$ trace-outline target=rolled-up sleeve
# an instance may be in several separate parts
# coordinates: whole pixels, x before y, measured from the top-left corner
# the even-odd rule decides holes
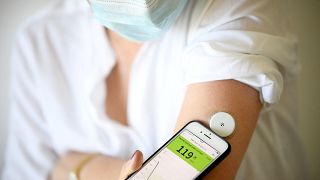
[[[11,79],[11,96],[10,107],[9,128],[8,142],[7,143],[5,158],[5,164],[2,178],[8,180],[27,179],[34,180],[47,179],[56,159],[55,153],[52,149],[52,142],[48,133],[48,128],[42,112],[41,102],[43,98],[38,88],[37,80],[41,74],[37,73],[38,66],[36,52],[36,43],[33,42],[32,35],[27,33],[27,27],[21,29],[18,34],[13,53],[11,64],[12,68]]]
[[[206,12],[201,14],[195,14],[192,16],[200,16],[190,23],[190,29],[188,45],[185,49],[182,60],[185,76],[185,84],[189,84],[208,81],[234,79],[257,89],[260,93],[261,100],[265,103],[270,104],[276,103],[280,98],[284,84],[284,76],[298,71],[298,64],[296,58],[296,41],[294,37],[288,33],[288,23],[285,11],[285,3],[282,1],[277,2],[273,1],[251,1],[247,0],[237,1],[229,1],[217,0],[208,3],[207,5],[202,7]]]

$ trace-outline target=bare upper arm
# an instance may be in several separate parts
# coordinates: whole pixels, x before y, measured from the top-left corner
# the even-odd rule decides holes
[[[219,111],[224,111],[229,113],[236,119],[236,129],[232,136],[228,137],[227,140],[232,146],[232,150],[230,154],[222,163],[209,173],[207,178],[214,179],[215,176],[218,179],[234,179],[243,157],[245,153],[256,125],[257,120],[261,109],[261,104],[258,91],[240,82],[233,80],[223,80],[219,81],[214,81],[189,85],[182,107],[176,126],[176,131],[184,126],[188,122],[192,120],[200,120],[208,125],[208,120],[211,115]]]

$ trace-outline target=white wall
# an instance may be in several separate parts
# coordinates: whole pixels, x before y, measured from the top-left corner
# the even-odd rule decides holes
[[[320,173],[319,169],[320,165],[320,144],[318,130],[316,128],[320,127],[320,59],[320,5],[320,1],[316,0],[289,0],[289,9],[291,14],[293,29],[299,38],[300,40],[299,57],[303,66],[300,82],[300,95],[301,99],[300,106],[301,110],[300,121],[301,119],[300,126],[303,142],[304,140],[306,147],[306,151],[308,155],[312,174],[312,179],[320,179]],[[0,3],[0,169],[1,169],[3,158],[4,143],[7,131],[6,125],[8,106],[8,95],[9,67],[10,51],[15,31],[19,23],[21,23],[25,18],[34,13],[33,12],[53,0],[30,0],[26,1],[12,0],[1,0]]]
[[[300,78],[300,83],[299,87],[300,93],[300,103],[299,103],[301,111],[300,118],[300,125],[299,125],[303,140],[305,144],[307,154],[309,158],[310,166],[310,170],[312,175],[312,179],[320,179],[320,142],[319,138],[320,136],[319,132],[320,122],[320,0],[291,0],[290,7],[293,29],[297,35],[300,41],[298,54],[303,66]]]

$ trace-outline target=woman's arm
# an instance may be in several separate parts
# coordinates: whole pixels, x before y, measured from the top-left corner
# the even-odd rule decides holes
[[[125,161],[115,158],[102,155],[97,155],[91,160],[86,164],[83,167],[80,173],[80,179],[84,180],[89,179],[99,180],[106,179],[112,179],[117,180],[119,177],[120,171]],[[51,177],[52,180],[68,180],[68,176],[70,171],[75,167],[84,159],[90,155],[90,154],[75,152],[70,152],[60,159],[57,163],[55,167],[52,172]]]
[[[130,160],[125,161],[112,157],[101,155],[95,155],[93,159],[91,159],[88,163],[83,166],[81,170],[79,175],[81,180],[123,180],[129,175],[136,171],[142,166],[143,160],[143,155],[141,151],[137,150],[132,156]],[[68,180],[69,172],[86,158],[92,154],[81,153],[77,152],[70,152],[59,160],[52,172],[50,180]]]
[[[238,169],[246,151],[256,124],[262,104],[259,99],[259,93],[254,89],[244,84],[234,80],[223,80],[221,81],[217,81],[194,84],[189,86],[187,91],[181,111],[177,122],[175,131],[177,131],[183,127],[187,123],[192,120],[199,120],[208,125],[208,120],[210,116],[219,111],[224,111],[229,113],[236,119],[236,128],[234,134],[226,139],[231,144],[232,148],[230,155],[218,166],[207,175],[206,178],[211,179],[218,179],[222,180],[229,179],[234,179]]]

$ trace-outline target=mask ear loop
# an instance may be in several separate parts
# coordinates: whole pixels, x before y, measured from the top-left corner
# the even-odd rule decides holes
[[[210,129],[217,134],[222,137],[227,137],[234,133],[235,127],[235,121],[233,117],[228,113],[224,112],[218,112],[211,116],[211,117],[209,120]]]

